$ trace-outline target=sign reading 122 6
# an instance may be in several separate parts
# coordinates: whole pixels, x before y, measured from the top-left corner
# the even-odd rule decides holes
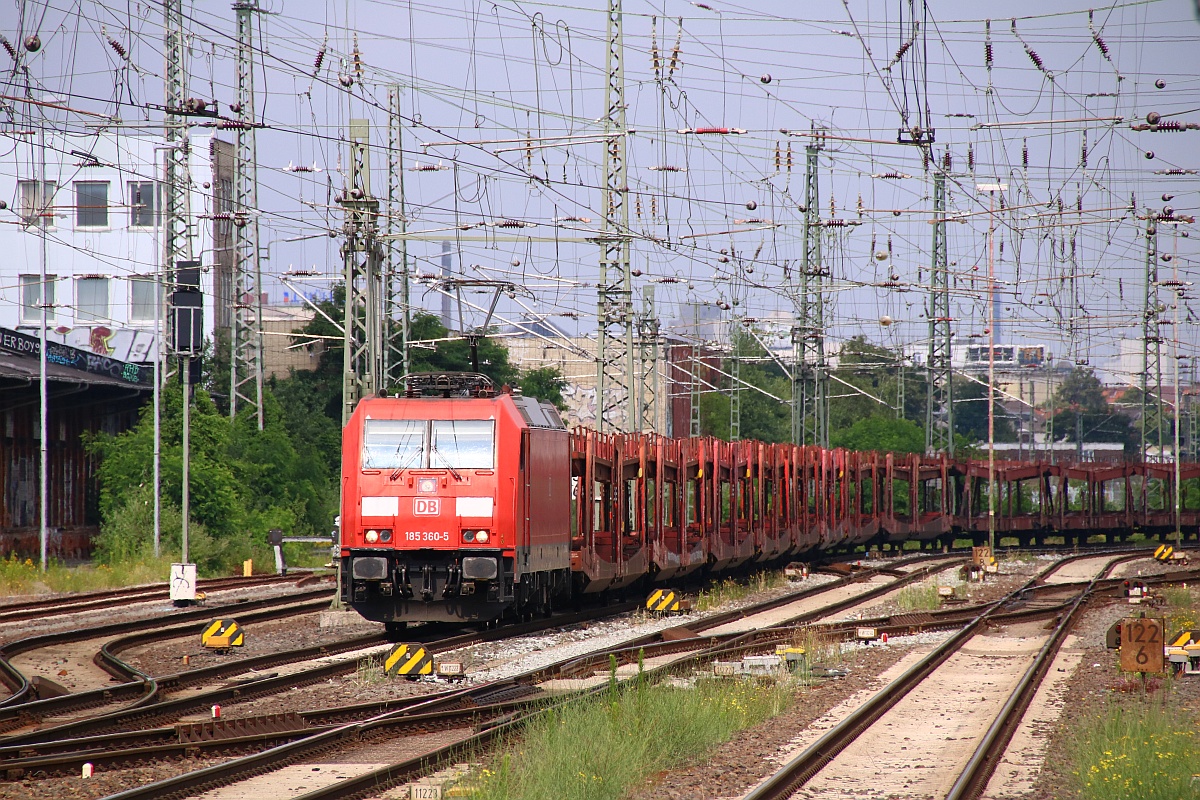
[[[417,516],[438,516],[440,513],[440,498],[416,497],[414,500],[413,513]]]

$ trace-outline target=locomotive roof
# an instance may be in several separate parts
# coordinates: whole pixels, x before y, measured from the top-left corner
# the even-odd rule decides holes
[[[446,397],[442,396],[394,397],[383,397],[365,398],[362,404],[406,402],[435,405],[448,403],[454,406],[467,406],[484,403],[511,402],[527,426],[535,428],[566,430],[566,426],[557,409],[552,404],[540,401],[536,398],[503,392],[495,395],[480,397]]]

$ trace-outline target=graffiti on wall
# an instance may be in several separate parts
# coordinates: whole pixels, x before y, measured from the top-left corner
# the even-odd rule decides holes
[[[152,371],[145,366],[120,360],[107,355],[92,352],[56,342],[48,341],[46,349],[47,362],[134,384],[146,385],[152,381]],[[0,327],[0,349],[35,358],[41,357],[41,343],[38,337]]]

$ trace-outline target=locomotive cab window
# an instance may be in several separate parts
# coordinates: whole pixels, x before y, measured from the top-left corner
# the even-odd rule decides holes
[[[408,469],[421,467],[425,444],[427,420],[401,420],[367,419],[363,428],[362,469]]]
[[[434,420],[432,424],[432,444],[429,457],[429,468],[490,469],[494,468],[495,434],[494,420]]]

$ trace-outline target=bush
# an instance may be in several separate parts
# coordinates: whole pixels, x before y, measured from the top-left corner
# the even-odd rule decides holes
[[[189,479],[190,504],[189,557],[206,574],[237,572],[247,557],[266,564],[274,561],[266,539],[268,530],[279,527],[289,535],[309,536],[327,533],[336,497],[329,464],[329,440],[309,441],[308,428],[298,416],[303,403],[289,402],[289,417],[268,390],[264,394],[265,429],[259,431],[249,410],[233,421],[220,412],[203,389],[196,391],[190,426]],[[99,459],[101,534],[96,543],[96,558],[113,566],[153,558],[153,500],[150,486],[153,468],[153,410],[147,405],[136,426],[117,436],[98,434],[89,438],[89,452]],[[174,384],[163,392],[161,464],[162,486],[162,552],[177,561],[181,554],[182,454],[182,391]]]
[[[150,486],[139,486],[129,493],[124,503],[110,510],[95,541],[94,559],[101,564],[113,567],[155,560],[153,537],[153,492]],[[196,563],[201,573],[209,575],[229,573],[249,556],[251,548],[245,538],[231,537],[213,538],[203,525],[194,521],[189,527],[189,560]],[[163,560],[176,561],[182,556],[182,516],[179,509],[167,499],[161,504],[160,523],[161,535],[160,550]]]

